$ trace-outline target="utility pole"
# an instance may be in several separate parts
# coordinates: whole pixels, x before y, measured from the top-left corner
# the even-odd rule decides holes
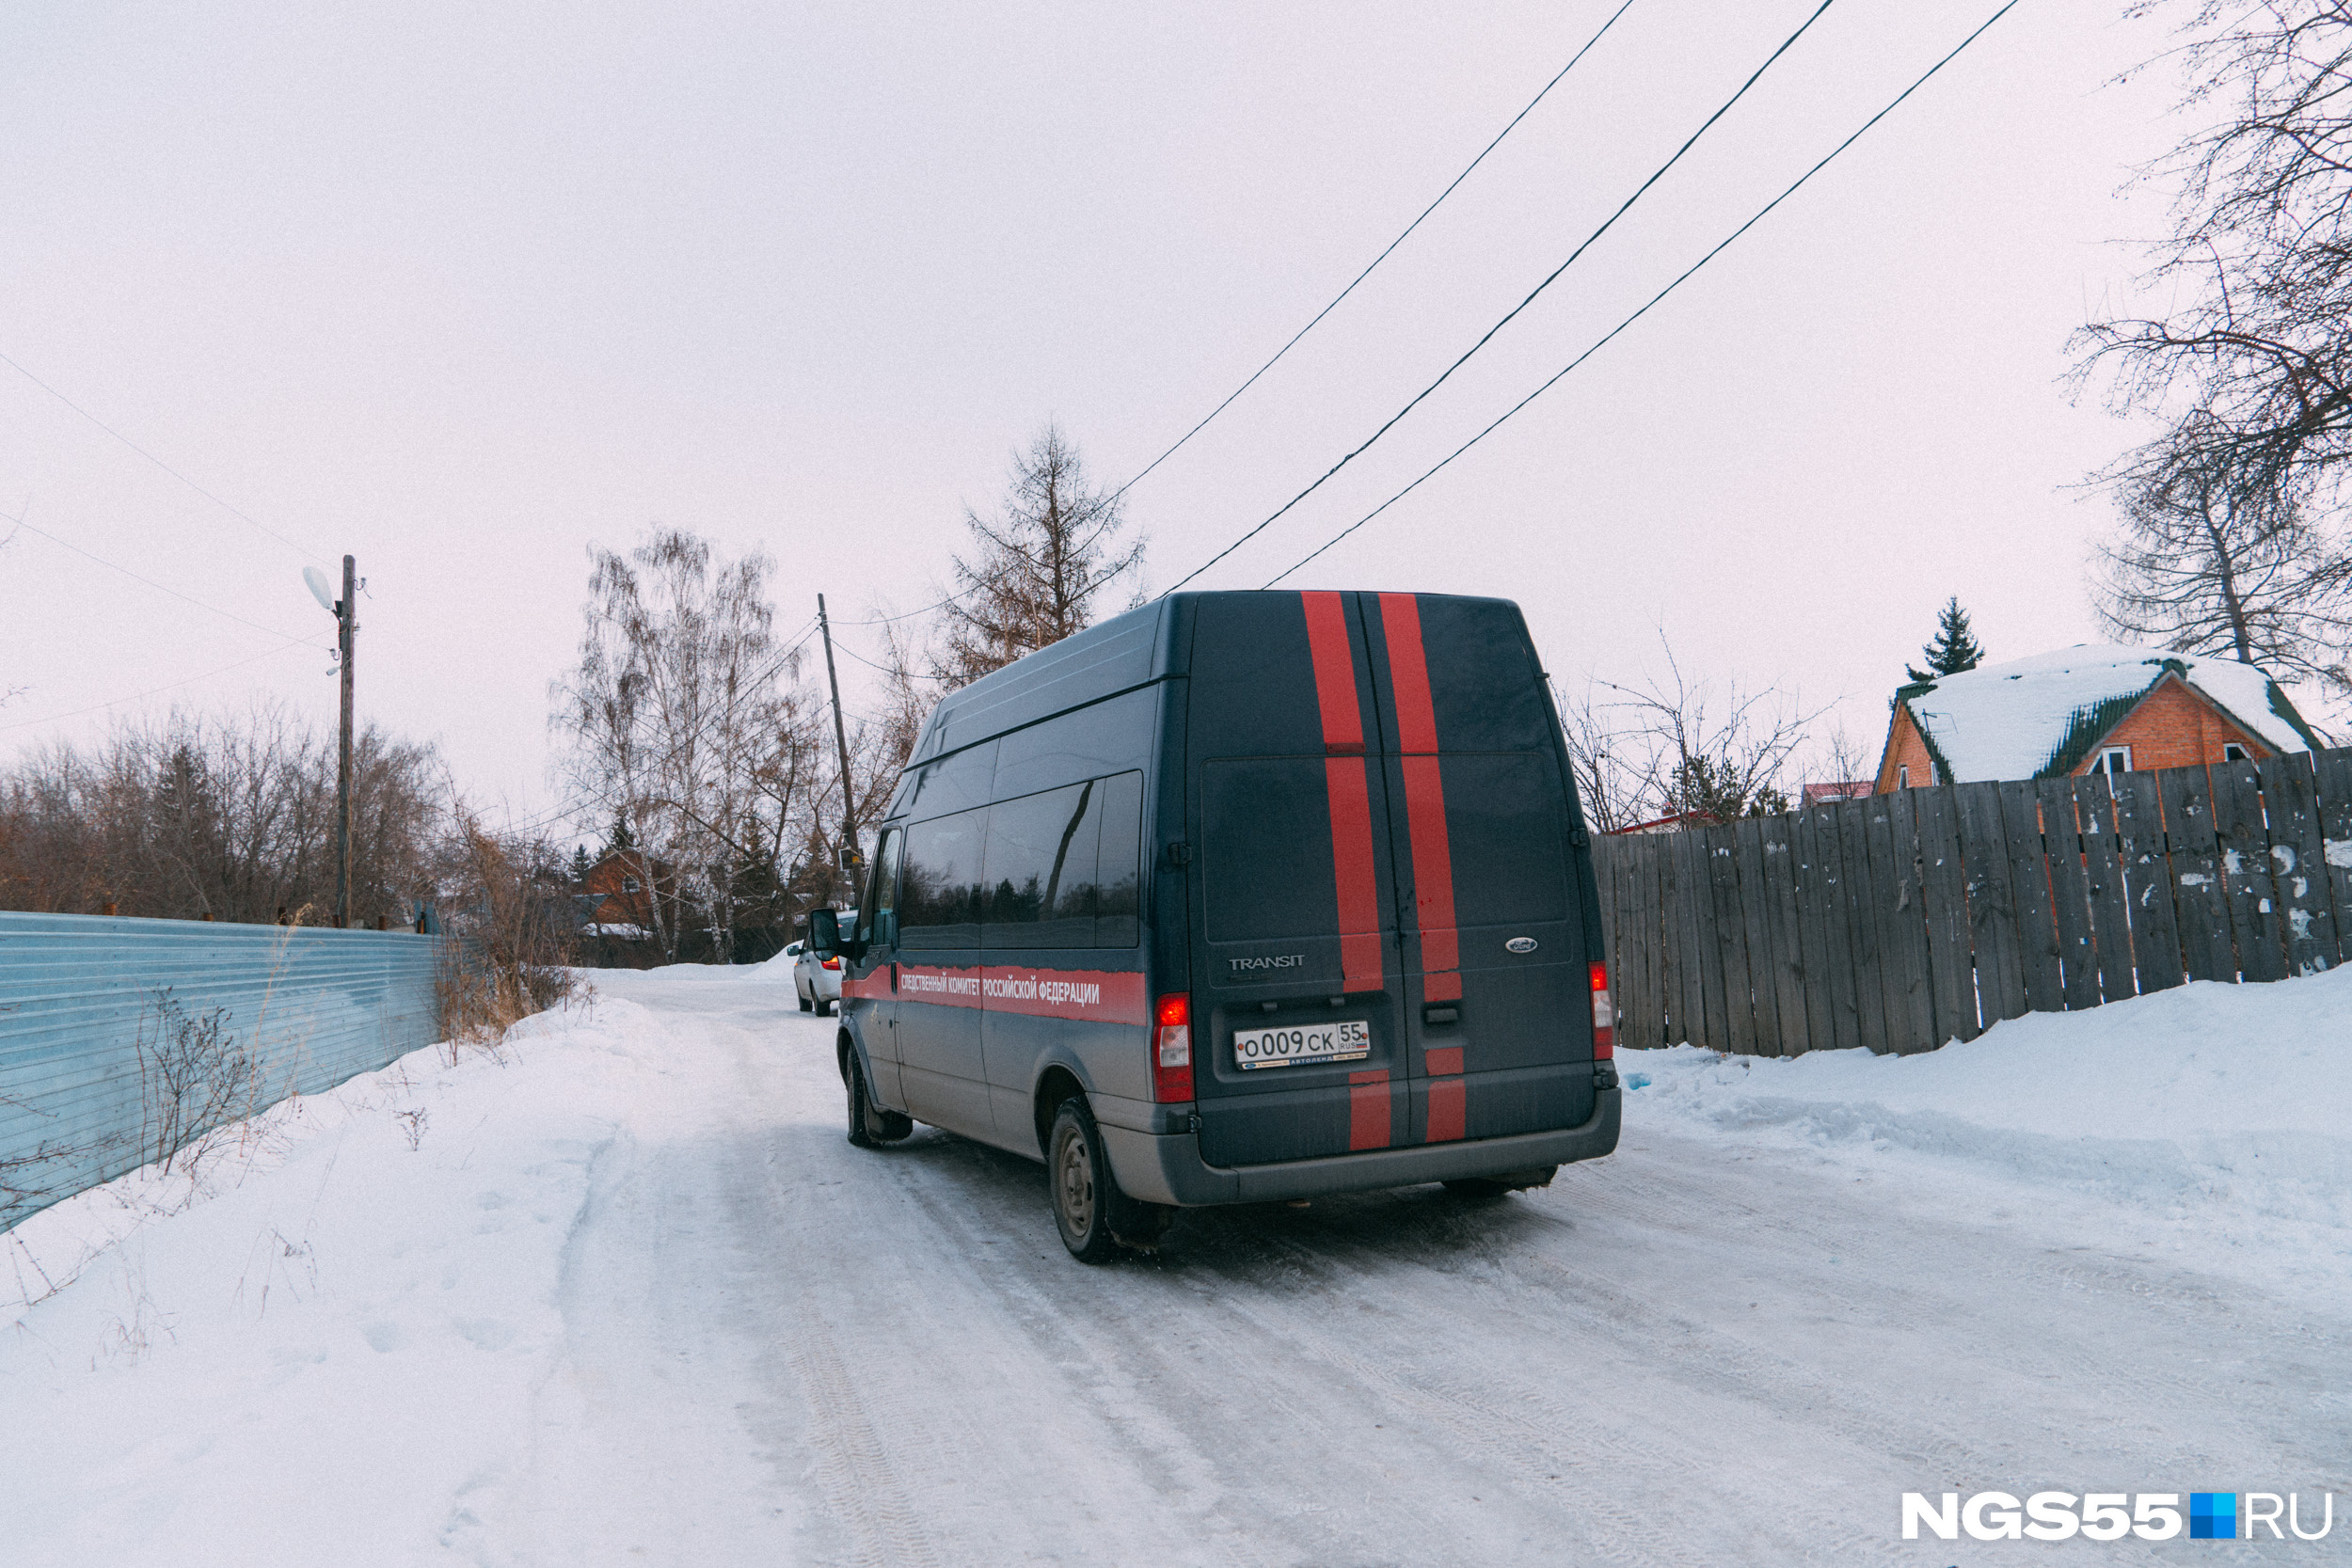
[[[824,598],[821,593],[818,595],[820,630],[824,644],[838,750],[845,814],[842,831],[842,839],[853,864],[858,855],[859,847],[854,823],[854,808],[850,762],[834,655]],[[836,873],[845,868],[836,863]]]
[[[337,887],[334,910],[337,929],[349,926],[351,872],[352,767],[354,716],[354,657],[356,639],[356,559],[348,554],[343,557],[342,596],[335,609],[339,626],[341,708],[337,828]]]

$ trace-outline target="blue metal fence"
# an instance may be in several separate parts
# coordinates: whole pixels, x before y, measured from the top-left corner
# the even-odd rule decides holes
[[[440,1038],[436,975],[448,939],[420,934],[0,911],[0,1231],[53,1202],[135,1168],[157,1155],[157,1139],[204,1132],[187,1119],[226,1102],[243,1116],[295,1093],[318,1093]],[[183,1079],[209,1064],[236,1063],[242,1084],[192,1099]]]

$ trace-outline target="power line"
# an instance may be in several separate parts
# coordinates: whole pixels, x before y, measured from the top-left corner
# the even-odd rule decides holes
[[[1549,287],[1561,276],[1679,161],[1798,40],[1836,1],[1823,0],[1820,7],[1765,60],[1718,109],[1590,235],[1530,293],[1484,334],[1472,346],[1360,444],[1279,509],[1165,591],[1161,596],[1183,586],[1263,531],[1393,428]]]
[[[195,607],[290,641],[303,640],[197,599],[87,550],[21,517],[12,519],[17,525],[94,562]]]
[[[1455,450],[1372,511],[1264,584],[1268,589],[1312,561],[1396,503],[1558,383],[1635,323],[1794,194],[1924,85],[2018,3],[2010,0],[1911,85],[1754,215],[1564,368]]]
[[[837,640],[834,644],[836,651],[877,672],[895,677],[903,676],[913,679],[945,681],[951,677],[892,669],[882,665],[858,654],[844,642]]]
[[[1625,0],[1601,26],[1453,180],[1379,254],[1268,359],[1169,447],[1111,494],[1109,501],[1114,503],[1187,443],[1268,372],[1335,309],[1443,203],[1482,162],[1527,117],[1613,27],[1635,0]],[[866,620],[837,623],[844,626],[882,625],[934,612],[970,595],[988,584],[977,582],[922,609]]]
[[[1174,443],[1112,495],[1114,502],[1182,448],[1278,363],[1404,243],[1602,39],[1635,0],[1626,0],[1538,92],[1437,197],[1352,280],[1254,372]]]
[[[928,614],[949,605],[988,584],[977,582],[970,587],[960,591],[936,603],[918,610],[858,621],[846,621],[839,624],[845,626],[859,626],[889,624],[919,615]]]
[[[188,677],[135,694],[61,714],[56,714],[0,726],[0,733],[38,726],[82,716],[136,701],[204,680],[283,653],[292,647],[307,644],[308,639],[290,639],[279,645],[201,674]]]
[[[5,363],[93,425],[207,499],[264,534],[323,566],[331,563],[234,507],[102,420],[56,388],[49,385],[6,353],[0,351],[0,363]]]

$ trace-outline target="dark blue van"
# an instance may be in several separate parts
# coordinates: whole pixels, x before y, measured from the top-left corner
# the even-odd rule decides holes
[[[943,699],[930,718],[882,821],[854,930],[818,914],[813,940],[845,958],[837,1045],[853,1144],[889,1143],[919,1121],[1047,1162],[1057,1222],[1068,1249],[1089,1262],[1154,1238],[1175,1209],[1440,1181],[1491,1192],[1544,1184],[1561,1164],[1612,1152],[1620,1115],[1597,886],[1561,728],[1521,614],[1509,601],[1411,594],[1263,592],[1176,594],[1037,652]]]

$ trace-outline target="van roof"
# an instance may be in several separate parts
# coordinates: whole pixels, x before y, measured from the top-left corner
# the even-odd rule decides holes
[[[1295,589],[1171,594],[1127,611],[1030,654],[942,698],[931,713],[909,760],[909,768],[1054,716],[1188,670],[1190,650],[1178,647],[1195,619],[1189,611],[1203,601],[1298,595]],[[1458,595],[1421,594],[1422,599],[1461,599]]]
[[[932,711],[910,761],[910,767],[1166,676],[1174,667],[1164,628],[1173,625],[1173,595],[1122,613],[1028,655],[942,698]]]

